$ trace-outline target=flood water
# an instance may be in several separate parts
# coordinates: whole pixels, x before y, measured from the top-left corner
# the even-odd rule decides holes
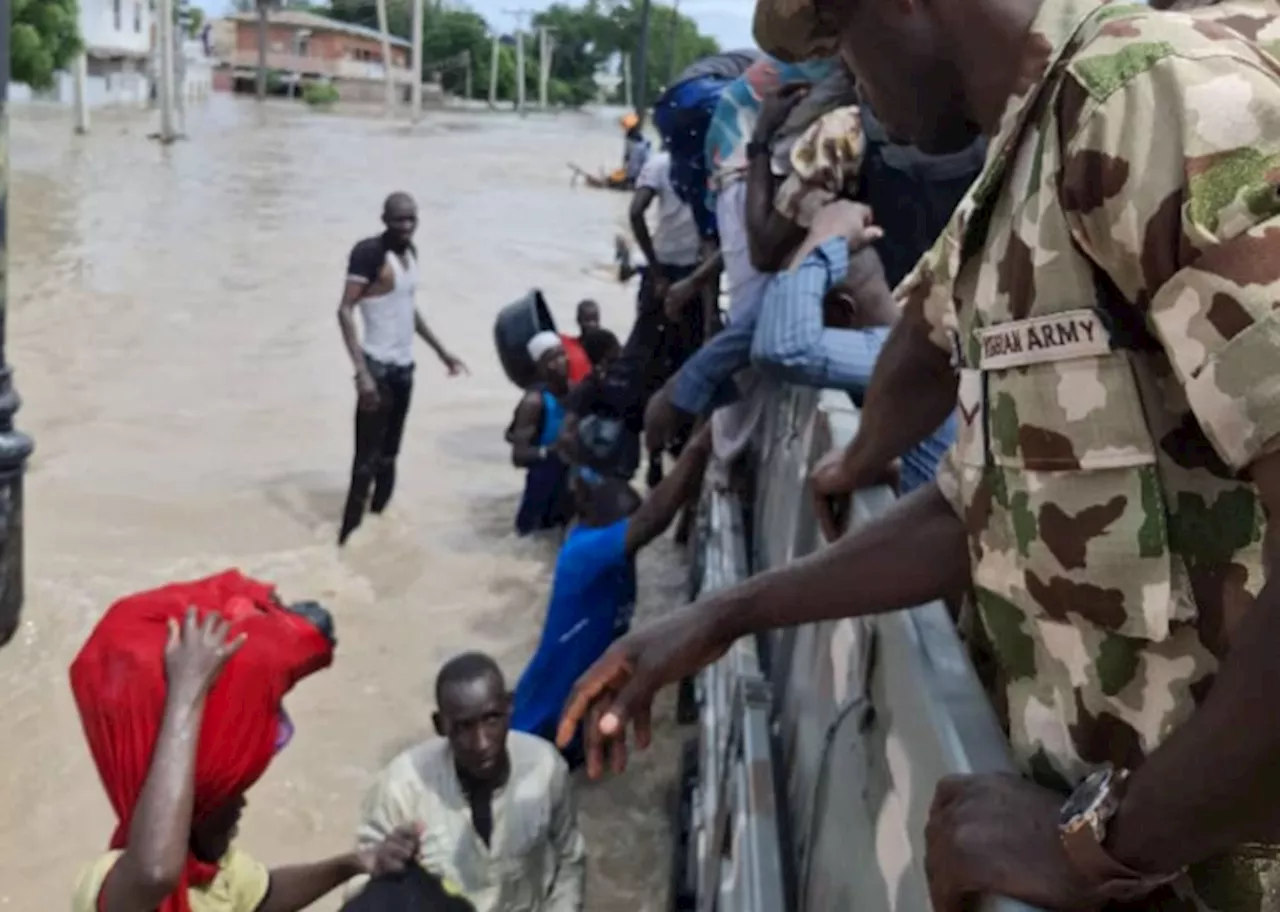
[[[510,529],[522,478],[510,466],[502,435],[518,397],[493,355],[492,326],[496,309],[536,286],[544,291],[561,326],[571,326],[575,301],[592,296],[602,304],[605,325],[622,336],[631,322],[633,292],[611,280],[607,263],[628,202],[624,195],[568,187],[567,160],[612,167],[622,151],[617,129],[606,117],[433,114],[414,130],[373,117],[315,114],[300,108],[217,97],[188,113],[188,140],[165,149],[146,138],[155,121],[144,112],[97,114],[90,137],[73,137],[69,112],[16,111],[11,124],[9,356],[24,403],[17,424],[38,442],[27,481],[27,602],[23,628],[0,656],[0,779],[4,784],[0,836],[0,905],[23,910],[66,908],[78,868],[103,850],[115,824],[81,735],[67,682],[67,665],[104,607],[121,594],[234,567],[277,583],[286,599],[318,598],[335,613],[340,647],[334,667],[302,683],[288,701],[298,734],[250,796],[241,844],[270,864],[315,860],[347,849],[369,778],[398,750],[429,732],[432,679],[442,660],[463,649],[487,649],[514,679],[536,644],[548,594],[553,544],[515,539]],[[352,243],[378,231],[381,200],[394,189],[412,192],[421,204],[419,305],[439,337],[472,368],[470,378],[451,381],[423,345],[395,500],[386,516],[369,518],[342,552],[334,544],[351,454],[353,384],[334,315]],[[590,855],[588,906],[593,912],[665,910],[670,848],[666,811],[679,747],[670,733],[621,779],[578,789]],[[642,556],[639,616],[665,610],[680,600],[684,570],[673,545],[663,540]]]

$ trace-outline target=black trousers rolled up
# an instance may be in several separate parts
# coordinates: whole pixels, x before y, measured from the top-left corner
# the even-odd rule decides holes
[[[382,512],[390,501],[395,486],[396,465],[413,388],[414,365],[391,365],[366,356],[366,364],[377,386],[378,404],[374,409],[357,408],[355,418],[355,446],[350,485],[343,516],[340,544],[360,525],[366,508],[376,514]]]

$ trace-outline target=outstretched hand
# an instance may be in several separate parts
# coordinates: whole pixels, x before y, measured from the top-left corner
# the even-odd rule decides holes
[[[625,770],[627,759],[627,726],[633,726],[637,743],[642,750],[650,744],[652,733],[651,718],[652,700],[659,689],[697,672],[724,654],[732,640],[706,605],[694,604],[636,630],[615,642],[597,662],[577,681],[567,703],[557,733],[557,745],[567,747],[582,724],[588,777],[599,778],[608,764],[616,774]]]
[[[246,638],[245,633],[228,641],[230,626],[220,615],[210,612],[200,621],[195,606],[190,606],[181,624],[176,618],[168,620],[169,637],[165,650],[165,666],[168,685],[172,693],[188,700],[200,700],[212,686],[230,658],[239,650]]]

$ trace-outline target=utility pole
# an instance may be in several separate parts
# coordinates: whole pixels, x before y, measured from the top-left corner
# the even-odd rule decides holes
[[[640,20],[640,34],[636,53],[638,57],[635,70],[635,94],[634,98],[635,110],[639,123],[639,127],[643,129],[647,107],[647,61],[651,12],[651,0],[642,0]]]
[[[465,64],[465,99],[470,100],[473,95],[473,68],[472,53],[470,49],[463,50],[463,56]]]
[[[267,79],[268,71],[267,67],[268,45],[269,15],[269,0],[257,0],[257,11],[258,15],[257,26],[258,61],[257,71],[256,96],[258,102],[264,102],[267,95]],[[161,0],[162,4],[166,1]]]
[[[414,0],[413,9],[412,26],[413,30],[412,59],[413,80],[411,92],[412,104],[411,123],[417,123],[421,117],[422,107],[422,97],[424,25],[424,0]]]
[[[492,40],[491,63],[490,70],[489,93],[488,101],[490,108],[496,108],[497,100],[497,87],[499,71],[499,65],[500,43],[498,35],[495,34]]]
[[[516,18],[517,26],[515,34],[516,46],[516,108],[523,117],[525,113],[526,79],[524,47],[524,32],[526,19],[535,11],[527,8],[502,10],[504,14],[510,15]]]
[[[160,107],[160,130],[158,138],[164,143],[170,143],[177,139],[177,132],[175,126],[175,98],[174,9],[173,0],[158,0],[156,11],[157,18],[156,25],[157,35],[160,45],[160,58],[157,77],[160,82],[158,96]],[[259,68],[259,87],[265,94],[265,68]]]
[[[665,83],[668,88],[674,79],[676,62],[675,49],[677,29],[679,20],[679,0],[674,1],[669,13],[670,21],[667,39],[666,70]]]
[[[540,26],[539,31],[540,46],[539,51],[539,98],[540,108],[544,111],[548,109],[548,94],[554,39],[551,33],[552,29],[546,26]]]
[[[82,135],[87,134],[90,128],[90,119],[88,103],[87,64],[87,53],[82,50],[74,62],[74,93],[75,115],[75,132]]]
[[[631,54],[627,53],[622,56],[623,81],[624,87],[624,101],[626,105],[634,105],[634,99],[632,81]]]
[[[23,531],[23,478],[26,462],[33,449],[32,439],[14,428],[13,418],[21,403],[12,383],[12,373],[4,357],[4,325],[7,308],[8,270],[7,198],[9,182],[7,100],[10,75],[11,16],[6,13],[0,22],[0,58],[3,64],[0,74],[0,647],[10,642],[19,626],[24,598]]]
[[[385,106],[384,117],[392,117],[396,103],[393,67],[388,22],[387,5],[386,0],[376,0],[376,7],[378,24],[381,40],[382,57],[385,75]]]

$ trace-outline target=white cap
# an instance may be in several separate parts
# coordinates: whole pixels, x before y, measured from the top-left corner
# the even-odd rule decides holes
[[[531,359],[536,363],[548,352],[562,347],[562,342],[557,333],[550,331],[542,331],[533,336],[527,344],[527,351]]]

